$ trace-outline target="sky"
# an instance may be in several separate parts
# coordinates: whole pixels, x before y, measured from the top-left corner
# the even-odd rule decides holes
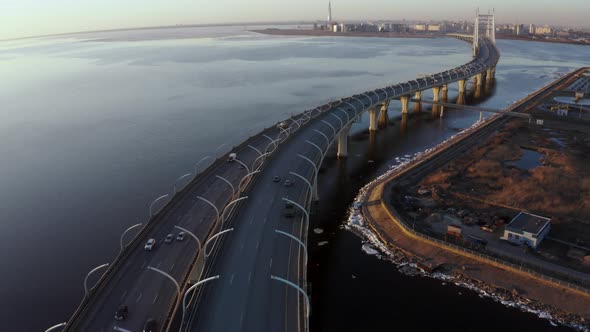
[[[245,22],[268,22],[325,20],[327,16],[327,8],[328,0],[223,0],[0,0],[0,39],[4,39],[40,35],[95,30],[150,26],[186,24],[203,24]],[[390,0],[332,0],[333,18],[338,21],[355,20],[405,19],[412,20],[471,19],[477,7],[484,11],[495,7],[496,23],[525,23],[563,25],[590,28],[590,0]]]

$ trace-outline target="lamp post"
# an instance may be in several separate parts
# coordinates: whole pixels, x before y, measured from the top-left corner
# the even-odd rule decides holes
[[[238,188],[241,190],[243,182],[248,178],[252,177],[255,174],[260,173],[260,170],[256,170],[256,171],[251,172],[247,174],[240,180]]]
[[[217,238],[226,233],[230,232],[234,230],[235,229],[231,228],[223,231],[221,231],[212,236],[207,240],[203,246],[203,248],[204,258],[209,257],[210,253],[208,254],[206,249],[209,243],[213,240]]]
[[[333,131],[333,135],[336,136],[337,132],[336,128],[331,124],[328,122],[324,120],[320,120],[325,124],[328,125]]]
[[[283,198],[283,202],[284,201],[291,203],[297,207],[301,210],[302,210],[306,217],[306,229],[310,228],[309,227],[309,214],[305,208],[299,204],[287,198]]]
[[[60,323],[51,327],[44,331],[46,332],[50,332],[55,330],[61,327],[63,327],[67,325],[67,322],[64,322]]]
[[[236,192],[234,187],[231,182],[224,178],[224,177],[217,175],[216,176],[216,177],[224,182],[229,185],[232,191],[232,196],[235,195],[235,191]]]
[[[97,271],[101,269],[109,266],[109,263],[105,263],[105,264],[100,265],[90,271],[85,278],[84,281],[85,297],[87,297],[88,296],[89,290],[87,285],[87,281],[90,275]]]
[[[170,196],[168,195],[170,194],[165,194],[155,199],[150,205],[149,210],[149,214],[150,218],[153,217],[154,213],[153,212],[153,207],[155,204],[157,202]]]
[[[306,301],[306,331],[310,330],[309,329],[309,325],[310,307],[310,300],[306,292],[299,286],[285,279],[272,275],[271,274],[271,279],[276,280],[285,284],[297,290],[298,291],[305,297]]]
[[[244,163],[238,159],[236,158],[232,159],[237,162],[245,168],[248,174],[250,172],[249,167]]]
[[[211,157],[209,156],[205,156],[207,157],[204,157],[196,163],[195,168],[195,178],[199,172],[199,165],[203,162],[209,159],[211,159]]]
[[[185,178],[189,177],[193,174],[191,173],[187,173],[176,180],[173,189],[175,194],[178,193],[178,182]]]
[[[132,226],[131,226],[125,230],[122,234],[120,238],[120,250],[121,252],[124,248],[123,241],[124,236],[131,230],[137,227],[143,226],[142,225],[142,223],[139,223]]]
[[[199,251],[199,253],[202,249],[201,241],[199,239],[195,234],[188,230],[184,228],[177,225],[174,226],[174,227],[180,230],[185,232],[190,235],[190,236],[196,240],[198,245]]]
[[[180,287],[177,281],[169,274],[157,268],[150,266],[148,266],[147,269],[150,270],[154,271],[164,276],[174,283],[173,284],[176,288],[178,297],[182,296],[181,295]]]
[[[248,196],[246,196],[244,197],[238,198],[232,201],[226,205],[221,214],[221,222],[222,226],[223,226],[226,220],[225,219],[225,215],[226,213],[229,209],[231,207],[237,203],[248,198]]]
[[[220,213],[218,209],[214,203],[200,196],[197,196],[197,200],[198,199],[204,202],[209,205],[214,209],[216,213],[217,219],[218,221],[220,218]]]
[[[181,326],[179,330],[180,331],[182,331],[182,328],[184,324],[187,306],[186,304],[186,300],[189,293],[190,293],[199,286],[210,281],[214,280],[219,279],[219,275],[215,275],[217,276],[210,277],[200,281],[190,287],[185,293],[183,297],[182,309],[183,309],[182,315]]]

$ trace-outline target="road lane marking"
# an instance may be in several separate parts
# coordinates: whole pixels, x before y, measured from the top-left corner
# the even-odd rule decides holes
[[[252,217],[249,224],[252,225],[254,218],[255,217]]]
[[[145,266],[147,262],[148,261],[144,261],[141,267],[142,270]]]
[[[114,325],[113,330],[123,332],[132,332],[132,331],[116,326],[115,327]]]
[[[258,249],[259,248],[260,240],[258,240],[256,245],[256,249]]]
[[[175,264],[174,262],[170,269],[171,272],[174,268],[175,266]]]
[[[234,274],[232,274],[230,280],[230,285],[232,285],[233,284]]]
[[[249,285],[251,280],[252,274],[252,272],[249,272],[248,281]]]
[[[244,244],[244,242],[246,241],[242,242],[240,249],[240,251],[243,251],[244,247],[245,242]]]
[[[269,268],[272,268],[272,265],[273,261],[271,257],[270,261]]]
[[[152,302],[153,305],[156,301],[159,295],[159,293],[157,294],[156,295],[153,301]]]
[[[242,328],[244,316],[244,312],[241,313],[240,324],[240,329]]]
[[[156,268],[159,268],[162,262],[161,261],[157,264]]]
[[[121,302],[127,293],[127,290],[126,289],[121,297]]]
[[[136,301],[137,304],[140,300],[142,296],[142,293],[140,293]]]

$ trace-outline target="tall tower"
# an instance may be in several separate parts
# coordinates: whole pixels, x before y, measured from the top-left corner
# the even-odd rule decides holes
[[[332,22],[332,14],[331,1],[329,1],[328,16],[327,22],[330,23]]]

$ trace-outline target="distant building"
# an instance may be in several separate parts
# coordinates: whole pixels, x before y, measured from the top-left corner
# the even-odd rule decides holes
[[[551,220],[547,218],[524,212],[520,212],[509,224],[505,226],[503,239],[513,243],[524,245],[528,245],[531,247],[536,249],[543,239],[549,233]]]
[[[432,32],[440,32],[442,31],[441,26],[440,24],[432,25],[429,24],[427,27],[427,31]]]
[[[329,1],[328,15],[327,22],[328,24],[332,23],[332,14],[331,1]]]
[[[415,24],[414,26],[414,30],[419,31],[426,31],[427,27],[427,25],[425,24]]]
[[[536,27],[535,26],[534,34],[536,35],[540,35],[549,36],[553,35],[553,28],[549,27],[551,26],[544,25],[546,26]]]
[[[529,33],[530,35],[534,35],[535,33],[535,28],[536,28],[534,24],[530,24],[529,29]]]

